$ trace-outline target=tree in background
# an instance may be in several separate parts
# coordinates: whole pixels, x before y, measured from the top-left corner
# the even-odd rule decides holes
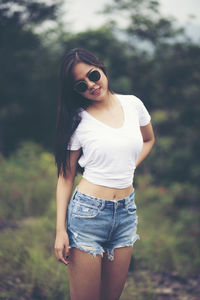
[[[33,28],[40,26],[47,20],[56,20],[58,13],[58,5],[61,1],[57,0],[52,4],[41,2],[24,0],[12,1],[0,0],[0,35],[1,39],[0,50],[0,64],[1,68],[0,77],[1,86],[0,93],[0,150],[5,156],[14,151],[20,140],[31,139],[46,144],[51,137],[48,133],[49,123],[49,118],[46,118],[47,112],[51,106],[56,96],[55,87],[52,83],[55,77],[54,60],[50,55],[48,51],[42,44],[39,36],[33,32]],[[52,114],[52,109],[48,113]]]
[[[199,167],[197,163],[199,150],[198,135],[199,117],[198,91],[200,80],[200,45],[191,42],[182,28],[176,28],[174,20],[169,18],[165,18],[160,14],[158,1],[144,0],[140,1],[136,0],[119,1],[113,0],[105,10],[108,15],[111,11],[111,21],[116,16],[126,17],[127,27],[122,30],[118,26],[117,21],[108,23],[96,30],[91,30],[75,34],[66,31],[62,22],[53,30],[40,34],[34,33],[34,27],[48,19],[57,20],[60,13],[59,9],[61,2],[57,1],[55,5],[49,5],[41,2],[21,1],[0,1],[0,31],[2,43],[0,47],[1,71],[0,76],[2,86],[1,90],[0,119],[1,124],[0,141],[0,150],[5,154],[11,153],[21,140],[31,139],[44,145],[48,150],[52,151],[56,116],[58,92],[58,79],[59,65],[64,53],[72,47],[84,47],[91,51],[104,60],[109,70],[113,89],[117,92],[132,93],[141,98],[152,113],[157,139],[156,147],[144,167],[140,167],[141,172],[147,172],[150,168],[154,176],[154,182],[165,186],[173,182],[196,185],[198,181]],[[18,4],[23,9],[16,11],[13,2]]]
[[[135,51],[131,51],[129,58],[129,66],[126,70],[126,76],[133,80],[131,87],[137,94],[143,98],[148,107],[153,110],[153,118],[158,139],[154,154],[148,159],[154,163],[150,165],[154,174],[155,181],[160,184],[167,184],[174,182],[197,184],[200,171],[198,163],[200,146],[198,140],[198,134],[200,105],[198,100],[199,96],[200,74],[200,45],[191,41],[182,28],[176,28],[175,24],[175,20],[163,18],[160,13],[159,8],[159,2],[152,0],[129,0],[125,1],[119,0],[115,0],[107,6],[104,12],[111,15],[111,19],[114,18],[115,22],[115,26],[117,26],[116,16],[126,17],[127,25],[123,32],[130,44],[140,49],[137,56]]]
[[[184,28],[175,28],[174,23],[175,19],[171,18],[167,18],[163,17],[160,13],[160,6],[159,1],[155,0],[113,0],[112,3],[106,5],[104,9],[103,13],[107,14],[111,16],[111,23],[115,25],[119,30],[118,21],[121,19],[126,20],[125,31],[130,42],[141,44],[142,41],[150,42],[152,46],[156,46],[160,43],[167,40],[168,42],[184,35]]]
[[[199,148],[198,135],[199,119],[200,45],[191,41],[185,34],[183,29],[177,29],[173,20],[161,17],[158,1],[140,0],[112,1],[109,11],[127,19],[127,27],[122,30],[118,27],[118,23],[112,21],[96,30],[90,30],[74,34],[67,32],[64,26],[59,20],[60,4],[53,6],[39,2],[35,6],[33,1],[0,1],[0,28],[1,42],[0,47],[1,79],[0,100],[0,152],[9,158],[4,159],[0,154],[1,170],[0,187],[2,202],[0,216],[0,225],[5,226],[8,221],[20,220],[26,217],[48,215],[47,232],[52,226],[55,215],[55,197],[53,189],[55,177],[52,152],[57,109],[59,68],[62,57],[67,50],[74,47],[83,47],[97,54],[106,64],[114,91],[133,94],[141,98],[151,113],[156,135],[156,144],[151,154],[143,164],[137,169],[138,175],[134,184],[138,186],[137,193],[139,199],[138,204],[141,208],[141,230],[145,237],[136,248],[137,264],[153,270],[178,271],[188,274],[199,274],[200,259],[199,254],[200,241],[199,236],[199,188],[198,177],[200,172],[198,161]],[[27,256],[27,274],[32,270],[36,278],[33,284],[38,292],[38,279],[42,278],[46,295],[52,295],[52,299],[59,298],[58,284],[43,275],[53,271],[51,278],[55,278],[55,268],[47,262],[48,268],[45,268],[42,262],[46,262],[42,255],[38,261],[38,237],[45,227],[41,225],[36,233],[35,252],[32,252],[32,236],[28,230],[28,237],[30,237],[30,253],[33,253],[33,261]],[[6,256],[2,255],[2,262],[8,264],[11,256],[14,260],[7,270],[8,278],[13,275],[13,266],[21,275],[21,262],[25,260],[21,241],[18,245],[14,239],[20,236],[15,232],[11,237],[8,231],[10,243],[5,239],[3,244]],[[43,20],[56,20],[56,26],[49,30],[35,30],[42,27]],[[15,245],[21,249],[10,256],[10,248],[14,240]],[[50,239],[45,231],[46,245],[43,252],[46,257]],[[67,296],[63,289],[60,298]],[[45,146],[34,145],[33,140]],[[45,298],[41,288],[40,298]],[[8,281],[4,274],[2,282]],[[38,272],[38,266],[41,267],[42,272]],[[30,142],[20,143],[29,139]],[[27,289],[24,284],[22,290]],[[17,10],[16,5],[22,8]],[[52,257],[49,249],[49,257]]]

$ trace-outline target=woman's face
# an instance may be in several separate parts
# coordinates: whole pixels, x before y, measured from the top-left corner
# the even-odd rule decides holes
[[[82,96],[88,99],[92,100],[96,100],[96,101],[104,99],[105,97],[108,93],[108,80],[106,76],[103,71],[99,68],[95,66],[86,64],[82,62],[76,64],[73,68],[72,73],[74,80],[74,84],[80,81],[84,81],[87,85],[87,90],[83,92],[79,92]],[[100,75],[100,78],[96,81],[91,81],[89,78],[89,74],[95,70],[99,71]]]

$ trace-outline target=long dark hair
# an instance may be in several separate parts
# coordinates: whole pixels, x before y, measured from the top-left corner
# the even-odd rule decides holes
[[[81,120],[79,113],[80,108],[84,109],[91,105],[91,100],[86,99],[81,95],[75,92],[73,88],[73,81],[72,70],[75,65],[80,62],[83,62],[89,65],[95,66],[101,69],[108,79],[107,72],[103,63],[94,55],[90,51],[80,48],[74,48],[67,52],[64,56],[61,66],[60,70],[59,87],[59,94],[57,116],[56,129],[55,144],[54,146],[55,162],[57,166],[57,176],[59,176],[62,170],[62,176],[66,177],[66,166],[70,169],[69,160],[70,156],[70,152],[67,148],[71,137],[74,132],[79,124]],[[110,87],[108,81],[108,89],[112,92]],[[83,170],[78,166],[79,171],[82,172]]]

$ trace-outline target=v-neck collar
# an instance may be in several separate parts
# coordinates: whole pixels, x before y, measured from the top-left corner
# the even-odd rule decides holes
[[[120,130],[123,129],[126,123],[126,112],[123,101],[119,99],[121,98],[116,94],[115,93],[116,98],[117,98],[121,105],[122,110],[124,115],[124,121],[121,127],[117,128],[113,127],[109,125],[108,125],[92,116],[92,115],[85,110],[83,110],[87,115],[88,117],[92,119],[96,122],[110,129],[116,130]]]

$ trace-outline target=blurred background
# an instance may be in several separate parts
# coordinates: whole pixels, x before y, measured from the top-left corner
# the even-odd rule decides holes
[[[156,143],[150,156],[138,167],[134,181],[139,219],[138,231],[141,239],[134,246],[133,261],[121,300],[158,300],[167,299],[196,300],[200,298],[200,244],[199,177],[200,173],[199,156],[200,150],[199,129],[200,45],[200,2],[196,0],[185,1],[177,0],[112,0],[108,1],[76,0],[33,1],[27,0],[0,1],[0,204],[0,299],[57,299],[61,300],[69,299],[67,268],[55,260],[54,252],[56,204],[55,200],[57,177],[53,153],[58,95],[60,63],[65,52],[74,47],[82,47],[91,51],[101,58],[108,68],[112,89],[116,92],[135,95],[142,100],[152,116],[152,122],[156,137]],[[76,184],[80,179],[80,173],[76,178]]]

